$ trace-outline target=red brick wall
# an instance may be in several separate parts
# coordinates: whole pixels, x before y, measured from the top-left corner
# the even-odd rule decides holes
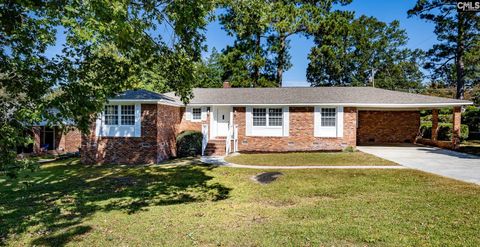
[[[154,163],[157,162],[157,104],[141,104],[141,137],[95,137],[95,124],[92,124],[90,135],[82,137],[82,163],[113,163],[136,164]]]
[[[78,152],[81,145],[81,133],[78,129],[74,128],[65,133],[62,132],[60,141],[59,145],[57,149],[60,151],[67,152],[67,153],[72,152]]]
[[[239,125],[239,136],[238,147],[240,152],[256,152],[260,151],[267,152],[306,151],[327,150],[340,150],[347,146],[356,146],[356,108],[344,108],[344,134],[343,138],[326,138],[314,137],[314,107],[290,107],[289,110],[289,136],[285,137],[263,137],[245,136],[245,107],[234,107],[234,123]]]
[[[162,105],[158,105],[157,110],[157,139],[156,137],[157,144],[157,162],[176,156],[176,137],[179,132],[179,127],[183,114],[183,108],[176,107],[172,106]]]
[[[359,116],[359,125],[357,130],[358,134],[357,138],[358,144],[379,143],[401,143],[408,142],[413,143],[418,134],[420,123],[420,116],[419,111],[359,111],[358,118]]]

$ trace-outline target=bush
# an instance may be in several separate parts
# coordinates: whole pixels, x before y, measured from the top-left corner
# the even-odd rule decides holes
[[[440,114],[439,113],[438,118],[439,123],[451,123],[453,117],[452,114]],[[421,121],[432,121],[432,114],[421,117]]]
[[[438,140],[450,141],[452,137],[452,126],[454,126],[450,123],[439,123],[439,127],[437,137]],[[420,132],[422,137],[424,138],[431,139],[431,135],[432,123],[430,122],[423,122],[420,127]],[[463,124],[461,125],[460,134],[460,140],[464,140],[468,138],[469,133],[469,129],[467,125]]]
[[[470,131],[475,132],[476,132],[480,131],[480,108],[478,108],[474,106],[468,106],[462,114],[462,123],[468,125]]]
[[[177,157],[186,157],[200,155],[202,150],[202,141],[203,135],[200,131],[196,131],[186,130],[188,131],[184,131],[178,135],[176,139],[177,149]]]

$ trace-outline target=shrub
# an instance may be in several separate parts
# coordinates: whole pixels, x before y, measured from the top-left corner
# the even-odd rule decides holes
[[[439,127],[437,137],[438,140],[442,140],[447,141],[451,140],[452,136],[452,126],[454,126],[450,123],[439,123]],[[423,122],[420,127],[420,132],[422,137],[430,139],[431,137],[432,122]],[[460,134],[460,140],[464,140],[468,138],[469,133],[469,129],[467,125],[463,124],[461,125]]]
[[[478,108],[474,106],[468,106],[462,114],[462,123],[468,125],[470,131],[474,132],[480,131],[480,108]]]
[[[177,149],[177,157],[186,157],[199,155],[201,154],[202,146],[202,141],[203,135],[201,132],[197,131],[187,130],[188,131],[184,131],[178,135],[176,139]]]
[[[452,114],[440,114],[439,113],[438,118],[439,123],[451,123],[453,118]],[[421,121],[432,121],[432,115],[427,115],[422,117],[421,116]]]

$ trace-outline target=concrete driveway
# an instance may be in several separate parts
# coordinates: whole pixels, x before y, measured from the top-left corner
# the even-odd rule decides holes
[[[405,144],[398,144],[400,145],[384,146],[359,146],[358,149],[363,152],[371,154],[397,163],[407,167],[420,170],[455,179],[480,185],[480,157],[438,148]]]

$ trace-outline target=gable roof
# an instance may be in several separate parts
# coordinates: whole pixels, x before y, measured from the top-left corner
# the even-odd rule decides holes
[[[381,107],[415,107],[467,105],[473,103],[469,101],[423,95],[382,89],[369,87],[284,87],[280,88],[197,88],[192,91],[194,96],[188,105],[330,105],[359,106],[372,107],[376,106]],[[169,96],[174,97],[170,92]]]

